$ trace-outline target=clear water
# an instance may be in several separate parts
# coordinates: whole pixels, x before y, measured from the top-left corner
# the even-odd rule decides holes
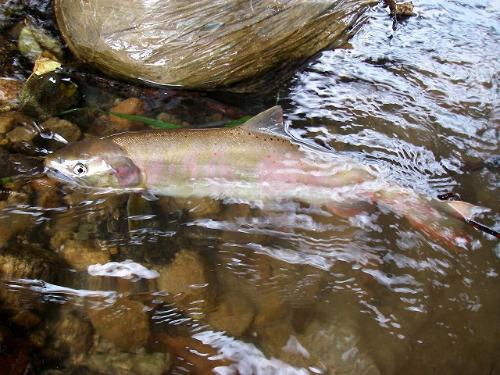
[[[223,374],[493,374],[500,373],[500,306],[499,299],[500,245],[497,239],[469,227],[465,230],[475,239],[468,249],[452,250],[424,236],[390,211],[349,218],[324,217],[310,208],[292,203],[260,210],[244,204],[224,204],[207,199],[187,202],[164,199],[157,203],[124,196],[95,199],[69,191],[53,209],[41,209],[30,203],[2,210],[3,217],[13,221],[21,215],[31,214],[35,220],[25,241],[40,243],[70,263],[62,264],[46,255],[32,260],[20,244],[3,251],[5,257],[16,254],[34,270],[4,281],[2,299],[35,311],[42,320],[25,335],[47,332],[42,346],[34,349],[34,368],[95,373],[143,373],[139,365],[126,365],[139,356],[152,367],[158,358],[146,354],[170,352],[172,364],[157,371],[176,374],[217,372]],[[373,8],[366,23],[346,48],[323,52],[300,71],[280,91],[277,102],[283,106],[291,135],[329,148],[331,152],[355,158],[401,184],[431,196],[453,192],[465,201],[491,209],[480,220],[499,231],[499,96],[500,4],[496,1],[419,1],[415,1],[417,16],[394,26],[383,7]]]

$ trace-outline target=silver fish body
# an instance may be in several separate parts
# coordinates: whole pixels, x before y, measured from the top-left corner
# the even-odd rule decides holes
[[[229,201],[252,202],[263,202],[285,200],[294,200],[324,207],[332,213],[343,216],[353,215],[375,204],[383,206],[404,217],[425,234],[455,244],[458,237],[456,217],[468,219],[475,207],[464,202],[442,202],[422,196],[412,191],[382,180],[366,167],[348,159],[337,159],[327,152],[314,150],[291,139],[284,134],[281,107],[274,107],[256,116],[240,127],[196,130],[183,129],[164,131],[152,131],[119,134],[104,138],[77,142],[47,157],[45,163],[49,175],[61,180],[90,188],[120,191],[143,191],[157,195],[177,197],[210,197]]]

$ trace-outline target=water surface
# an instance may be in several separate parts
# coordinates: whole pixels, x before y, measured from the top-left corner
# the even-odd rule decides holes
[[[141,373],[302,374],[500,374],[500,305],[498,301],[498,275],[500,271],[500,246],[497,240],[468,226],[465,230],[474,240],[466,249],[451,249],[421,234],[400,216],[382,211],[346,218],[334,217],[294,202],[259,208],[243,203],[228,204],[207,199],[147,201],[133,195],[91,197],[70,189],[62,192],[53,208],[40,208],[33,199],[2,209],[2,216],[15,225],[29,215],[28,235],[1,253],[6,264],[17,258],[17,272],[5,271],[1,297],[17,309],[34,311],[38,320],[30,325],[26,317],[18,318],[23,335],[31,342],[34,368],[51,373]],[[283,106],[290,136],[328,148],[337,157],[349,157],[368,165],[391,181],[433,197],[452,192],[468,203],[491,208],[480,220],[499,231],[499,92],[500,6],[496,1],[415,1],[415,17],[394,25],[385,8],[375,7],[369,14],[368,20],[345,48],[325,51],[308,63],[279,91],[279,96],[263,99]]]

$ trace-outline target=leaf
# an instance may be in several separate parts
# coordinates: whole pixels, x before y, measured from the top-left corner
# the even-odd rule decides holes
[[[2,177],[4,178],[0,178],[0,185],[5,185],[13,182],[13,177]]]
[[[247,121],[253,117],[251,116],[246,115],[238,119],[233,120],[227,123],[225,126],[230,128],[238,126],[243,124]]]
[[[111,115],[128,120],[133,121],[141,122],[154,128],[163,129],[177,129],[182,127],[182,126],[153,118],[137,115],[132,115],[113,112],[109,112]]]

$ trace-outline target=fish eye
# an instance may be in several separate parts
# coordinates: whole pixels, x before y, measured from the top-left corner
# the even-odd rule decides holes
[[[82,163],[78,163],[73,167],[73,171],[76,175],[80,176],[83,175],[87,173],[88,169],[86,165]]]

